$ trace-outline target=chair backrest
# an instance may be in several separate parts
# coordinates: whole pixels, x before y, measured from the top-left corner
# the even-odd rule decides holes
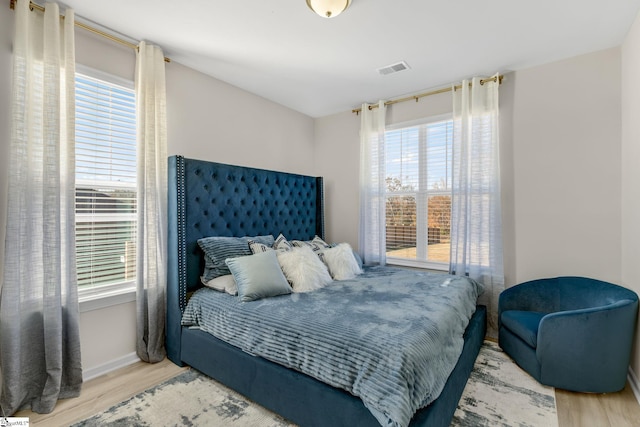
[[[638,301],[638,297],[636,293],[626,288],[607,282],[584,277],[570,276],[536,280],[529,282],[545,300],[544,305],[548,312],[553,312],[569,310],[573,310],[610,305],[623,300]]]

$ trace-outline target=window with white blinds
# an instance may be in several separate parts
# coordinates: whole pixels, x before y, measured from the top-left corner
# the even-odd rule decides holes
[[[81,291],[106,286],[129,285],[134,282],[136,271],[135,259],[136,225],[136,127],[135,94],[132,88],[82,74],[76,73],[76,247],[78,284]]]
[[[385,135],[386,209],[386,235],[387,259],[389,263],[412,265],[444,269],[448,267],[450,248],[451,187],[451,156],[453,123],[451,117],[438,117],[420,123],[387,128]]]

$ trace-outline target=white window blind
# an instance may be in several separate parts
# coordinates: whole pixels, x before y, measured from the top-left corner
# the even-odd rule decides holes
[[[136,137],[135,94],[133,89],[78,73],[76,77],[76,245],[78,284],[81,289],[126,283],[135,280],[136,200]]]
[[[444,268],[449,262],[450,245],[451,187],[451,150],[453,123],[450,118],[440,118],[417,124],[388,129],[385,133],[386,209],[386,233],[387,259],[391,263],[426,266],[436,268]]]

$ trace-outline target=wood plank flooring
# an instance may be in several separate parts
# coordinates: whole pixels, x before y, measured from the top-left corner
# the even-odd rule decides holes
[[[640,406],[628,382],[623,391],[615,393],[597,394],[577,393],[556,389],[556,404],[558,411],[559,427],[596,427],[600,426],[623,427],[640,427]]]
[[[67,426],[98,413],[147,389],[177,375],[187,368],[181,368],[166,359],[161,362],[154,364],[138,362],[107,374],[88,381],[83,384],[80,397],[72,399],[66,399],[59,401],[53,412],[49,414],[39,414],[28,411],[20,411],[13,416],[18,417],[29,417],[31,427],[58,427]]]
[[[52,414],[37,414],[30,411],[21,411],[13,416],[30,417],[30,426],[45,427],[56,427],[67,426],[104,410],[142,391],[177,375],[185,369],[177,366],[167,359],[154,365],[140,362],[91,380],[85,383],[80,398],[61,400]],[[640,427],[640,407],[628,383],[622,392],[607,394],[585,394],[556,390],[556,400],[558,413],[559,427]]]

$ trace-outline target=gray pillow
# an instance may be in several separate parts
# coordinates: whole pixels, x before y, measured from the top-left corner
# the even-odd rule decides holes
[[[204,252],[205,267],[201,279],[203,283],[207,283],[214,278],[225,275],[230,274],[229,269],[225,263],[226,258],[251,255],[248,243],[251,240],[270,246],[274,244],[274,239],[272,235],[265,236],[243,237],[230,237],[216,236],[203,238],[198,240],[198,244]]]
[[[236,282],[238,290],[238,295],[242,301],[252,301],[264,298],[291,293],[292,290],[283,273],[278,262],[275,251],[268,251],[253,255],[233,258],[228,258],[226,262]]]

